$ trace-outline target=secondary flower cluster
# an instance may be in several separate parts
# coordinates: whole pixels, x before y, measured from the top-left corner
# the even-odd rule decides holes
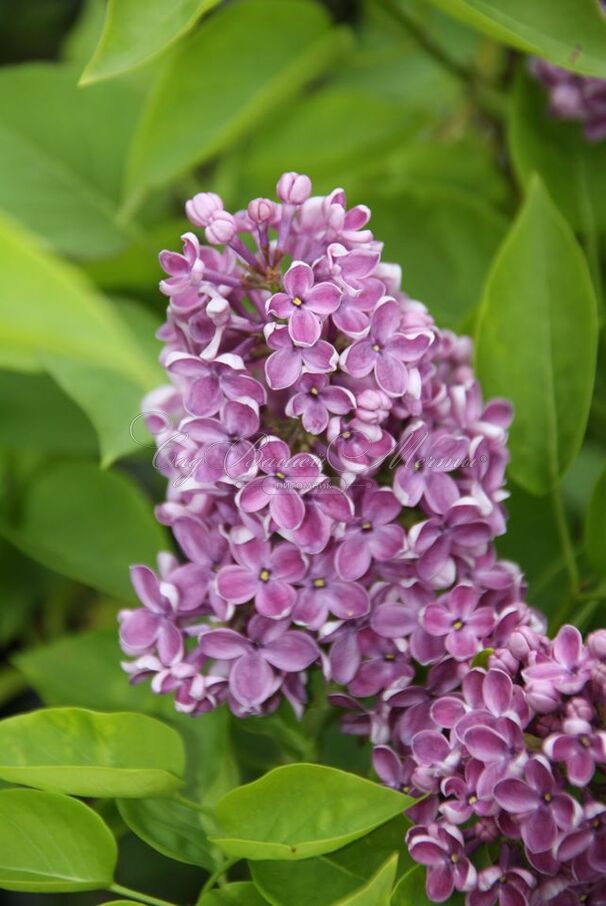
[[[299,715],[305,708],[307,669],[316,664],[328,682],[341,686],[332,703],[345,709],[344,730],[373,739],[376,771],[386,783],[427,797],[411,812],[418,824],[408,835],[411,855],[427,867],[430,897],[443,901],[456,889],[469,893],[470,906],[523,906],[533,893],[564,906],[588,890],[597,904],[606,837],[602,832],[602,808],[586,784],[604,758],[602,730],[606,643],[597,635],[586,649],[574,629],[564,629],[553,644],[544,636],[544,620],[523,603],[523,578],[515,565],[498,560],[492,542],[505,528],[502,500],[510,408],[505,401],[484,402],[470,363],[470,342],[437,328],[424,306],[401,292],[399,267],[381,261],[381,247],[367,226],[371,212],[363,206],[348,208],[343,190],[312,198],[309,178],[288,172],[277,183],[279,203],[259,198],[232,216],[214,193],[197,194],[185,207],[191,223],[205,232],[206,246],[192,232],[183,235],[183,253],[162,252],[160,261],[168,276],[160,285],[169,300],[162,361],[172,381],[145,401],[146,421],[157,442],[156,465],[169,480],[167,500],[157,508],[158,520],[170,527],[186,562],[161,554],[158,572],[135,565],[131,577],[143,607],[121,613],[121,639],[133,681],[150,679],[155,692],[174,694],[177,709],[196,715],[226,702],[236,715],[270,713],[285,697]],[[469,856],[485,843],[489,867],[478,871]],[[505,837],[512,845],[498,856],[490,846]],[[583,802],[568,791],[584,777]]]
[[[531,71],[545,86],[548,91],[550,112],[559,119],[577,121],[583,125],[584,133],[588,141],[597,142],[606,138],[606,79],[582,76],[538,58],[531,60]]]

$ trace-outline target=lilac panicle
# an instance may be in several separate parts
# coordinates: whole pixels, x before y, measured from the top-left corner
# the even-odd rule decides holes
[[[559,119],[578,122],[582,125],[585,137],[591,142],[598,142],[606,139],[606,79],[594,77],[582,76],[541,59],[537,58],[531,60],[531,72],[547,88],[549,109],[550,113]]]
[[[343,710],[343,730],[373,741],[375,772],[384,783],[420,799],[411,810],[407,844],[412,857],[427,868],[427,893],[437,903],[463,892],[469,906],[605,903],[606,809],[600,802],[595,778],[606,762],[606,632],[595,633],[585,642],[575,628],[566,626],[550,641],[543,617],[524,603],[525,581],[515,564],[498,559],[493,542],[505,530],[504,485],[511,406],[503,399],[485,402],[471,366],[471,342],[437,327],[425,307],[402,292],[399,267],[381,260],[382,246],[369,229],[370,210],[362,205],[348,208],[344,190],[314,197],[308,177],[286,172],[277,183],[277,201],[258,197],[233,215],[215,193],[200,193],[186,203],[187,216],[207,242],[191,231],[183,235],[183,252],[161,252],[162,291],[169,299],[161,359],[170,383],[147,396],[143,413],[158,446],[154,464],[168,479],[168,491],[156,518],[171,529],[183,558],[161,553],[157,572],[137,564],[131,577],[142,607],[120,613],[121,641],[132,681],[150,681],[155,692],[172,695],[178,710],[195,716],[225,704],[238,716],[269,714],[285,699],[300,716],[306,707],[308,670],[318,669],[336,689],[331,703]]]

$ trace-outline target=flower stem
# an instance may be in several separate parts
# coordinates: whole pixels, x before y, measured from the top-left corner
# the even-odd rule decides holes
[[[172,797],[180,804],[190,809],[197,811],[206,816],[214,820],[215,816],[213,810],[201,804],[178,793]]]
[[[119,895],[128,897],[130,899],[136,900],[149,906],[177,906],[175,904],[165,900],[157,898],[123,886],[118,884],[113,884],[108,888],[111,892]]]
[[[235,864],[241,859],[237,858],[231,858],[233,859],[228,859],[213,872],[205,883],[201,890],[197,905],[198,906],[203,896],[212,889],[222,876]]]
[[[570,591],[572,596],[576,596],[579,585],[579,573],[567,519],[560,485],[556,485],[551,494],[553,508],[555,519],[563,556],[569,576]]]

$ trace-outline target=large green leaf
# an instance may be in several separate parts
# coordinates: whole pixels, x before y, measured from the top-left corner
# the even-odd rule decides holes
[[[575,229],[586,232],[606,226],[606,145],[602,143],[591,143],[586,140],[578,123],[564,122],[550,115],[547,107],[548,97],[544,88],[520,67],[515,85],[509,120],[508,137],[511,154],[517,175],[524,186],[528,186],[534,172],[538,172],[552,197]]]
[[[245,0],[239,0],[221,9],[173,54],[149,97],[134,140],[129,168],[129,189],[136,195],[147,187],[165,183],[194,165],[209,159],[258,123],[260,119],[285,104],[306,83],[336,61],[343,39],[342,31],[329,29],[328,15],[312,0]],[[271,35],[271,52],[260,52],[266,45]]]
[[[333,851],[366,834],[410,806],[413,800],[399,793],[352,774],[315,764],[294,764],[277,768],[258,780],[230,792],[216,804],[216,813],[221,829],[213,839],[227,854],[252,859],[298,860]]]
[[[59,573],[125,600],[136,600],[129,580],[129,564],[140,562],[152,564],[155,560],[158,550],[165,546],[165,534],[155,520],[149,503],[138,487],[126,476],[116,472],[104,472],[91,463],[57,463],[30,480],[22,507],[21,518],[15,526],[0,524],[0,529],[10,541],[34,559]]]
[[[198,906],[266,906],[267,902],[256,889],[254,884],[247,882],[234,882],[209,892],[200,899]]]
[[[173,793],[182,783],[185,756],[181,739],[174,730],[161,722],[145,715],[133,713],[106,714],[74,708],[58,708],[32,712],[0,721],[0,779],[36,788],[88,797],[131,797],[136,798]]]
[[[392,896],[391,906],[431,906],[430,902],[426,894],[425,887],[426,870],[424,866],[417,864],[408,870],[398,882]]]
[[[103,30],[95,51],[82,76],[80,84],[85,85],[104,79],[110,78],[143,65],[175,42],[192,28],[199,18],[218,4],[221,0],[174,0],[168,5],[162,0],[109,0]]]
[[[69,254],[87,256],[108,253],[126,244],[130,234],[118,222],[125,159],[135,126],[138,102],[136,95],[126,85],[102,85],[84,93],[76,87],[77,70],[58,64],[33,63],[3,69],[0,73],[0,207],[30,228],[41,234],[50,245]]]
[[[340,849],[320,856],[295,862],[267,861],[257,861],[250,864],[251,872],[256,885],[266,898],[275,906],[307,906],[311,901],[316,906],[332,906],[336,901],[348,896],[364,887],[385,861],[395,851],[401,853],[401,858],[405,860],[406,855],[403,845],[406,830],[409,825],[404,817],[398,816],[370,833]]]
[[[209,843],[202,826],[200,812],[175,799],[162,798],[120,800],[119,810],[123,819],[130,829],[147,844],[167,857],[178,861],[201,866],[212,872],[218,865],[213,853],[219,852]]]
[[[529,0],[433,0],[441,9],[471,26],[500,41],[529,53],[536,54],[564,67],[585,75],[606,77],[606,21],[600,10],[598,0],[551,0],[547,2],[533,2]]]
[[[510,445],[512,454],[511,475],[525,489],[536,494],[547,493],[569,466],[579,450],[585,429],[591,399],[596,360],[597,330],[596,300],[585,260],[570,229],[539,180],[531,182],[528,196],[497,257],[488,280],[478,324],[476,356],[478,371],[487,395],[496,394],[511,398],[515,407],[515,419],[511,430]]]
[[[238,783],[238,775],[231,749],[229,713],[225,708],[192,718],[175,711],[172,697],[153,694],[147,684],[132,686],[119,666],[123,656],[119,648],[117,626],[105,629],[64,637],[52,643],[18,655],[15,659],[16,666],[26,677],[46,705],[137,711],[160,717],[178,730],[185,743],[187,754],[186,780],[189,794],[211,805],[221,796]]]
[[[489,205],[467,193],[445,187],[416,189],[411,188],[386,195],[371,195],[365,199],[373,211],[371,225],[376,236],[385,243],[385,258],[402,265],[402,283],[406,292],[425,303],[441,327],[458,328],[466,315],[480,302],[483,285],[492,260],[505,234],[506,226],[505,219]]]
[[[602,577],[606,577],[606,470],[600,477],[595,487],[587,513],[585,529],[585,547],[588,559],[594,570]]]
[[[0,791],[0,889],[31,892],[67,892],[107,888],[112,882],[117,855],[116,843],[100,816],[80,802],[58,794],[30,790],[11,789]]]
[[[381,867],[365,886],[337,902],[334,906],[390,906],[392,889],[395,880],[398,860],[398,854],[394,853]]]

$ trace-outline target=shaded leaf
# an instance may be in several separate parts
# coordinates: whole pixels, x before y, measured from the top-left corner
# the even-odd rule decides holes
[[[222,888],[211,891],[204,895],[199,902],[198,906],[264,906],[267,902],[256,889],[254,884],[247,882],[235,882],[226,885]]]
[[[118,803],[120,815],[131,830],[146,843],[167,857],[178,861],[201,866],[212,872],[217,865],[217,861],[213,856],[213,849],[203,829],[199,812],[174,799],[161,798],[126,799]]]
[[[584,433],[592,394],[596,358],[597,338],[596,300],[585,260],[569,227],[537,178],[532,182],[525,205],[513,225],[496,259],[488,280],[478,324],[476,356],[478,372],[487,395],[502,395],[514,401],[515,416],[510,435],[511,475],[525,489],[536,494],[547,493],[569,466],[579,450]]]
[[[593,493],[587,513],[585,529],[585,547],[588,559],[594,570],[602,577],[606,577],[606,470],[598,480]]]
[[[398,860],[398,854],[394,853],[383,865],[364,887],[339,901],[335,906],[390,906],[392,889],[395,880]]]

